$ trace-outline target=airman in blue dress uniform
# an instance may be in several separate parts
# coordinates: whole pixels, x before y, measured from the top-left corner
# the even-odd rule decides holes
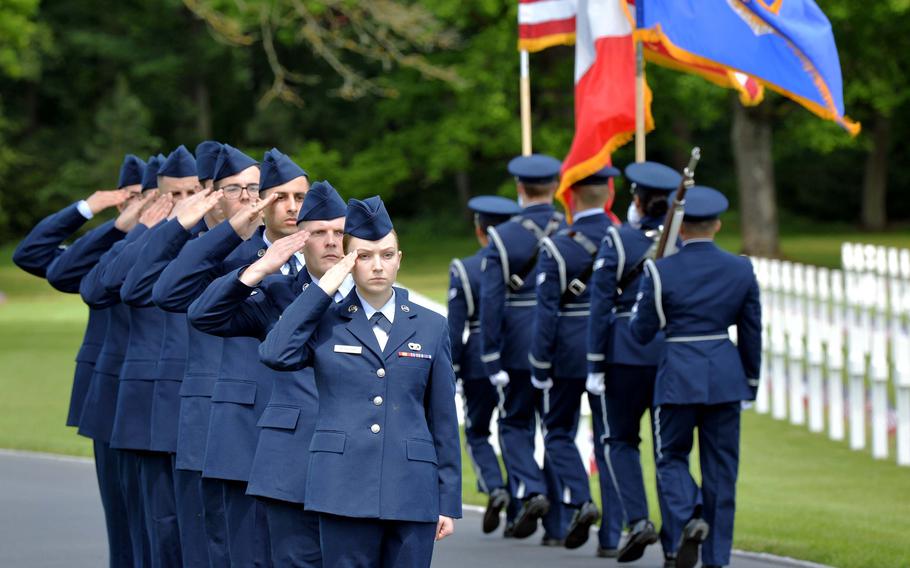
[[[642,344],[649,344],[662,329],[665,334],[665,345],[660,355],[654,392],[654,421],[658,482],[664,505],[663,509],[664,529],[676,545],[677,568],[691,568],[697,565],[700,547],[703,567],[729,565],[732,543],[742,401],[754,400],[757,391],[761,354],[761,310],[758,286],[750,260],[721,251],[712,241],[720,226],[719,215],[727,209],[727,199],[714,189],[695,186],[686,193],[684,218],[680,231],[683,246],[677,254],[655,261],[647,260],[629,327],[633,337]],[[699,437],[703,505],[699,505],[699,488],[689,472],[689,459],[696,427]],[[737,326],[737,345],[729,339],[728,327]]]
[[[271,371],[260,363],[257,356],[258,340],[248,337],[224,338],[217,379],[211,389],[211,411],[206,436],[202,478],[215,481],[223,489],[228,550],[231,564],[246,566],[269,565],[270,545],[266,510],[260,500],[246,493],[259,433],[258,423],[269,400],[273,382],[286,374]],[[223,192],[225,200],[241,198],[257,191],[261,200],[242,207],[226,222],[187,243],[158,279],[153,291],[153,300],[164,310],[185,312],[214,279],[260,258],[273,240],[297,232],[296,220],[300,205],[309,185],[306,172],[278,150],[272,149],[266,153],[260,165],[259,183],[222,184],[220,180],[214,186]],[[304,264],[296,254],[281,270],[297,272]],[[264,229],[260,224],[263,216],[265,220]]]
[[[546,455],[559,480],[562,489],[558,496],[567,507],[574,511],[565,539],[565,546],[571,549],[580,547],[587,541],[591,525],[601,516],[591,497],[587,469],[575,443],[582,397],[585,392],[585,341],[590,311],[590,293],[588,289],[599,245],[612,224],[604,209],[612,191],[609,185],[609,179],[620,172],[608,165],[571,187],[572,201],[577,209],[571,227],[543,240],[537,270],[537,303],[533,340],[529,357],[533,369],[532,384],[543,392]],[[618,510],[614,491],[607,485],[603,496],[605,540],[599,545],[599,555],[610,556],[620,535],[615,517]]]
[[[465,433],[468,455],[474,466],[479,490],[488,495],[488,502],[483,521],[482,531],[486,533],[495,531],[500,522],[499,514],[509,503],[510,497],[504,482],[499,461],[489,441],[491,418],[499,402],[497,389],[491,384],[481,359],[479,303],[483,249],[490,243],[486,229],[501,224],[522,211],[515,201],[500,196],[477,196],[468,201],[468,208],[474,212],[475,234],[482,248],[472,256],[451,261],[448,299],[448,319],[454,371],[460,383],[465,404]],[[467,326],[468,336],[464,335]]]
[[[171,167],[163,167],[159,172],[161,188],[177,201],[168,220],[150,236],[140,252],[121,289],[121,296],[128,305],[138,308],[150,308],[163,316],[163,342],[151,403],[150,454],[145,461],[148,465],[146,478],[154,481],[156,494],[167,494],[166,508],[162,508],[168,518],[175,515],[181,544],[183,566],[209,565],[209,552],[206,545],[200,489],[192,477],[185,478],[175,470],[180,392],[187,364],[188,334],[185,314],[161,311],[153,302],[153,287],[162,273],[188,241],[216,225],[219,220],[214,210],[222,192],[204,188],[200,192],[195,159],[184,148],[175,152],[181,159]],[[247,157],[248,162],[242,165],[252,169],[252,176],[259,176],[255,161]],[[193,352],[192,362],[200,354]]]
[[[215,280],[189,309],[190,321],[201,330],[226,337],[245,336],[263,339],[290,303],[307,287],[317,284],[327,270],[341,259],[346,205],[329,182],[314,182],[305,198],[298,217],[301,230],[296,234],[280,239],[255,263],[235,270]],[[313,368],[307,367],[275,381],[269,402],[258,424],[262,428],[252,465],[247,493],[265,499],[273,565],[284,567],[316,567],[322,565],[317,515],[304,509],[309,449],[315,423],[318,404]],[[305,269],[294,275],[283,275],[278,271],[301,248],[305,257]],[[335,295],[335,301],[342,301],[354,284],[348,278]]]
[[[592,396],[592,407],[598,420],[608,426],[600,443],[622,505],[621,510],[630,532],[617,556],[620,562],[633,562],[643,555],[646,546],[657,541],[658,533],[650,520],[639,452],[641,417],[652,407],[654,382],[664,337],[660,334],[645,346],[632,339],[628,324],[644,261],[653,256],[667,208],[667,196],[678,187],[681,177],[679,173],[665,165],[653,162],[629,164],[625,169],[626,178],[631,184],[637,221],[608,229],[597,256],[591,282],[591,316],[587,335],[589,386]]]
[[[461,516],[461,471],[458,427],[454,401],[455,389],[447,324],[442,316],[409,301],[406,290],[392,287],[402,258],[390,218],[378,196],[363,201],[349,200],[345,228],[347,255],[324,275],[318,285],[310,285],[284,312],[259,349],[264,363],[283,370],[314,368],[320,406],[311,445],[306,494],[306,509],[319,513],[324,565],[342,567],[366,566],[429,567],[434,542],[453,532],[453,519]],[[357,288],[340,304],[333,301],[334,294],[351,271]]]
[[[122,213],[133,196],[138,193],[145,162],[135,156],[127,155],[121,167],[117,191],[100,191],[46,218],[35,227],[18,246],[13,257],[15,263],[28,272],[47,279],[54,288],[66,293],[78,292],[80,284],[103,254],[126,235],[130,217],[134,222],[139,210],[135,205],[127,214]],[[117,473],[116,454],[109,449],[109,437],[90,435],[81,429],[81,420],[97,363],[101,362],[107,328],[111,313],[106,307],[96,309],[91,307],[82,345],[76,358],[76,366],[66,425],[79,427],[79,433],[93,439],[94,456],[97,476],[107,529],[110,566],[132,565],[132,553],[121,489]],[[105,209],[115,206],[122,211],[120,216],[91,230],[68,247],[61,247],[61,243],[87,221]]]
[[[557,495],[558,487],[546,459],[543,473],[533,457],[537,415],[542,410],[542,395],[531,383],[530,363],[528,359],[536,302],[535,285],[538,248],[542,240],[565,227],[564,216],[554,210],[552,203],[561,163],[550,155],[520,156],[510,161],[508,170],[516,179],[522,212],[509,221],[488,230],[490,242],[483,254],[481,290],[479,304],[482,353],[481,359],[492,384],[503,390],[499,422],[501,448],[512,500],[522,505],[514,522],[507,525],[508,534],[517,538],[526,538],[536,531],[538,519],[545,517],[545,541],[552,540],[560,543],[564,531],[559,501],[552,502],[548,495]]]

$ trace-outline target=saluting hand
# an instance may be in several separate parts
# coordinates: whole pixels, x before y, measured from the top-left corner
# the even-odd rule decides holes
[[[438,520],[435,541],[439,541],[454,533],[454,521],[452,518],[440,515]]]
[[[238,211],[229,221],[233,229],[243,240],[247,240],[251,237],[262,221],[261,212],[277,198],[277,194],[273,193],[268,197],[255,203],[250,203]]]
[[[145,210],[152,200],[139,197],[128,203],[126,207],[121,211],[114,224],[115,228],[123,232],[128,232],[134,228],[137,224],[141,213]]]
[[[265,254],[245,270],[240,276],[240,281],[251,287],[255,286],[267,276],[276,272],[290,260],[292,256],[304,246],[311,234],[307,231],[301,231],[279,239],[268,248]]]
[[[357,256],[354,250],[344,256],[339,262],[327,271],[319,281],[319,285],[328,296],[332,297],[355,266]]]
[[[171,217],[176,217],[181,225],[187,230],[191,229],[194,226],[208,213],[216,206],[222,195],[222,190],[213,191],[210,187],[195,194],[179,202],[174,208],[176,216],[173,211]]]
[[[125,202],[129,197],[129,192],[125,190],[104,190],[95,192],[85,200],[94,216],[95,215],[108,208],[117,206]]]
[[[173,198],[168,194],[158,195],[154,200],[142,213],[139,219],[139,223],[149,228],[153,227],[161,221],[165,219],[173,206]]]

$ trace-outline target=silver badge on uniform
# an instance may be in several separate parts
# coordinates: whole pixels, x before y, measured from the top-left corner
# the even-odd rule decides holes
[[[257,252],[257,256],[259,257],[263,257],[265,254],[266,250],[264,249],[259,249]]]
[[[350,307],[349,305],[348,311],[349,313],[353,313],[357,312],[358,308],[356,305],[351,305]]]
[[[257,289],[253,289],[250,294],[250,296],[253,296],[259,293],[259,290]]]
[[[421,344],[417,343],[408,343],[408,348],[412,350],[413,351],[421,351],[422,347]]]
[[[405,305],[401,305],[401,310],[406,313],[408,313],[410,310],[409,306]]]

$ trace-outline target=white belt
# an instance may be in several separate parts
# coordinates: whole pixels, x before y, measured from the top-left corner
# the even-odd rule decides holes
[[[669,337],[664,340],[668,343],[679,343],[694,342],[718,340],[725,340],[729,338],[729,336],[726,332],[721,334],[703,335],[679,336]]]

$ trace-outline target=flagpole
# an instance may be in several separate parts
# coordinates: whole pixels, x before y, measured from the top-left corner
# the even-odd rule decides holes
[[[646,159],[645,94],[645,86],[643,44],[640,39],[635,39],[635,62],[636,68],[635,75],[635,161],[643,163]],[[636,30],[643,28],[644,22],[644,0],[636,0],[635,6],[636,18]]]
[[[530,155],[532,151],[531,116],[531,97],[529,67],[529,54],[527,50],[522,49],[520,52],[520,109],[521,127],[522,155]]]

